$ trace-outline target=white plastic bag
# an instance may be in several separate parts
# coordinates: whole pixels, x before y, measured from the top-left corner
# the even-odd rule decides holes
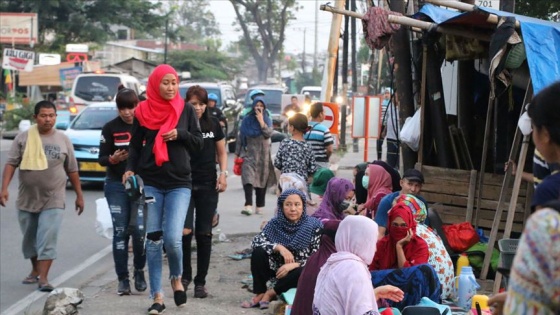
[[[113,224],[109,206],[106,198],[100,198],[96,200],[96,220],[95,227],[97,234],[103,237],[108,239],[112,239],[113,235]]]
[[[419,147],[421,130],[421,109],[419,108],[412,117],[408,117],[405,122],[400,133],[401,142],[406,144],[414,151],[418,151]]]

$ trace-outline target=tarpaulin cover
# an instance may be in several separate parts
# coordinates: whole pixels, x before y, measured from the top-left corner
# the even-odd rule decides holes
[[[534,91],[535,94],[547,86],[560,79],[560,23],[551,22],[512,13],[485,8],[477,8],[481,10],[500,16],[513,16],[520,22],[522,35],[525,48]],[[424,20],[428,17],[435,23],[441,25],[464,25],[469,24],[476,28],[493,29],[497,26],[485,21],[484,15],[476,11],[463,13],[446,9],[430,4],[425,4],[418,13],[413,16],[413,18]]]

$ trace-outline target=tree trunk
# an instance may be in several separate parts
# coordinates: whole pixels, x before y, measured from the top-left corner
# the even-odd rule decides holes
[[[269,65],[264,59],[259,59],[261,60],[256,60],[256,64],[258,72],[258,79],[259,83],[266,83],[268,75]]]

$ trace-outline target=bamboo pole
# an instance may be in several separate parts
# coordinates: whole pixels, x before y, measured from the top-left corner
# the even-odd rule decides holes
[[[423,165],[424,138],[425,115],[426,109],[426,95],[427,89],[426,85],[427,79],[427,54],[428,52],[427,45],[424,41],[423,46],[423,57],[421,79],[421,102],[420,100],[421,120],[420,143],[418,153],[418,164]]]
[[[337,53],[339,46],[340,32],[342,20],[342,16],[339,14],[335,14],[332,21],[331,26],[328,49],[328,58],[326,78],[326,86],[323,86],[323,90],[325,91],[325,100],[330,102],[333,95],[333,84],[335,72]],[[334,9],[344,11],[345,0],[336,0]],[[324,10],[325,5],[321,5],[321,10]]]
[[[460,2],[455,0],[426,0],[426,2],[436,5],[443,6],[463,11],[470,12],[477,10],[477,6],[465,3]],[[494,24],[497,24],[500,17],[494,14],[488,14],[487,22]],[[515,27],[519,29],[521,24],[516,19]]]
[[[437,31],[435,32],[446,34],[481,40],[489,42],[491,38],[489,34],[475,32],[448,26],[439,26],[435,23],[417,20],[403,16],[399,16],[388,14],[388,21],[391,23],[412,27],[413,29],[432,30]],[[320,10],[342,15],[346,15],[358,18],[363,19],[364,15],[356,12],[340,9],[326,5],[321,5]]]

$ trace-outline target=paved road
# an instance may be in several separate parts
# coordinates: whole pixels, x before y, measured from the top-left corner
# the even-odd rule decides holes
[[[50,280],[62,280],[57,285],[80,287],[80,281],[92,276],[109,268],[112,263],[107,247],[111,245],[110,240],[99,237],[95,232],[95,199],[103,197],[102,185],[87,183],[83,186],[86,208],[82,216],[77,216],[72,209],[76,195],[70,188],[67,192],[67,208],[59,236],[58,258],[53,264],[50,274]],[[30,272],[30,262],[24,260],[21,251],[21,242],[22,238],[17,221],[17,212],[15,208],[15,199],[17,195],[17,172],[9,188],[10,198],[7,208],[0,208],[0,285],[0,312],[4,312],[22,299],[29,298],[29,294],[36,292],[36,285],[21,285],[21,280]],[[228,190],[220,196],[219,211],[221,215],[220,226],[213,232],[218,233],[232,234],[252,232],[257,232],[263,219],[267,219],[271,216],[276,200],[275,195],[267,193],[267,213],[263,216],[254,215],[247,217],[240,214],[244,200],[240,177],[231,174],[228,180]],[[11,140],[0,140],[0,159],[2,172]],[[92,257],[101,260],[81,271],[85,261]],[[229,165],[230,173],[233,163],[233,154],[229,154]],[[273,152],[277,150],[278,144],[273,144]]]

